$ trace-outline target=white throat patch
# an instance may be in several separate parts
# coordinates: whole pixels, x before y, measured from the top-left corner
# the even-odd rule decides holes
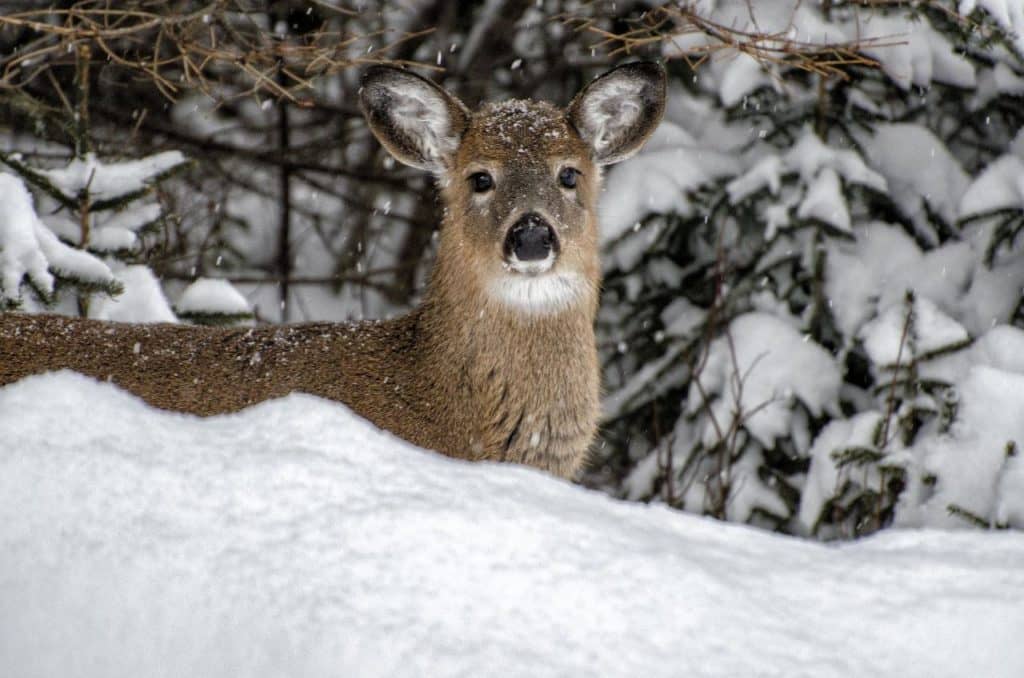
[[[497,277],[490,283],[489,290],[491,296],[506,305],[526,313],[542,315],[564,311],[581,302],[585,297],[587,289],[587,282],[580,274],[572,272],[559,272],[537,275],[510,274]]]

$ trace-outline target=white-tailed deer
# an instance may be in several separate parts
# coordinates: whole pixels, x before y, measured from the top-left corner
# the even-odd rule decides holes
[[[374,66],[363,77],[360,101],[374,136],[401,162],[436,174],[445,206],[436,262],[422,305],[398,319],[354,324],[317,323],[244,329],[217,329],[179,325],[128,325],[49,315],[0,314],[0,386],[31,374],[66,368],[115,383],[160,408],[204,415],[228,412],[296,391],[341,401],[372,422],[416,444],[454,457],[521,462],[569,477],[581,466],[596,430],[599,410],[599,369],[593,328],[600,284],[596,207],[602,167],[636,153],[657,125],[664,109],[665,77],[660,65],[633,62],[592,81],[564,111],[544,102],[515,100],[484,105],[475,113],[432,82],[400,69]]]

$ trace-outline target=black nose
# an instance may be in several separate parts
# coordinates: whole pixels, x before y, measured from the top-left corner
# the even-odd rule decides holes
[[[504,248],[506,257],[513,255],[520,261],[536,261],[545,259],[553,250],[557,252],[558,243],[554,230],[542,217],[534,213],[528,213],[520,218],[509,230],[505,240]]]

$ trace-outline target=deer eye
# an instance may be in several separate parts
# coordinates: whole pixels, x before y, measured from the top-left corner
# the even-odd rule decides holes
[[[474,192],[481,193],[488,191],[493,188],[494,182],[492,176],[486,172],[477,172],[468,177]]]
[[[571,189],[575,188],[577,184],[577,179],[580,173],[578,170],[572,167],[565,167],[560,172],[558,177],[560,185],[566,188]]]

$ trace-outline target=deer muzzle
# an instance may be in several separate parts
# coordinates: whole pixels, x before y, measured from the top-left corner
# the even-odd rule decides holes
[[[552,266],[559,251],[559,242],[556,232],[546,220],[538,214],[532,212],[523,215],[508,230],[504,244],[504,252],[506,260],[512,269],[522,273],[535,274],[545,272]]]

